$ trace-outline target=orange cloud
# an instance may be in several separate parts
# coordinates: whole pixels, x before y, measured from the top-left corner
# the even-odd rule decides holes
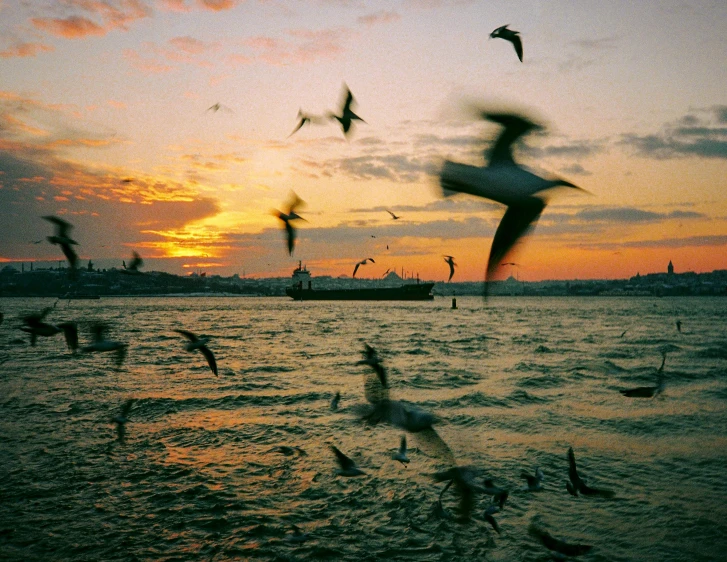
[[[103,36],[107,33],[104,28],[87,18],[78,16],[72,16],[66,19],[52,18],[32,18],[31,20],[34,26],[51,34],[60,37],[71,39],[82,38],[91,35]]]
[[[203,8],[209,10],[218,12],[231,9],[237,4],[237,0],[197,0],[197,4]]]
[[[46,45],[41,43],[19,43],[3,51],[0,51],[0,58],[29,57],[35,57],[40,52],[50,52],[54,51],[54,47],[50,45]]]
[[[171,71],[175,67],[148,58],[144,58],[135,51],[131,49],[126,49],[123,53],[124,58],[129,61],[130,64],[137,69],[147,73],[157,74]]]

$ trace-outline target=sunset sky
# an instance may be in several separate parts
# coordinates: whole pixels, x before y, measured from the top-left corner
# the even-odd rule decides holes
[[[526,136],[516,155],[530,169],[566,178],[589,193],[557,192],[536,227],[511,255],[522,280],[618,278],[664,270],[671,259],[677,272],[727,269],[727,2],[476,1],[414,0],[383,2],[348,0],[0,0],[0,263],[63,260],[60,249],[43,240],[54,230],[41,216],[58,215],[71,222],[83,266],[90,258],[98,267],[117,267],[136,250],[145,258],[144,270],[263,277],[289,274],[300,259],[317,275],[350,275],[357,260],[375,258],[357,276],[378,277],[388,268],[416,272],[425,279],[444,281],[450,271],[442,256],[452,254],[459,265],[453,281],[481,280],[503,205],[464,195],[443,199],[437,177],[444,158],[482,166],[483,154],[499,127],[474,118],[472,105],[519,110],[546,126],[541,133]],[[291,137],[299,110],[318,115],[339,110],[345,83],[355,94],[355,112],[364,119],[346,139],[336,121],[307,125]],[[305,201],[295,253],[289,257],[279,221],[270,211],[282,209],[292,190]],[[490,31],[506,23],[522,34],[525,61],[520,64],[510,42],[489,38]],[[387,209],[402,217],[394,222]]]

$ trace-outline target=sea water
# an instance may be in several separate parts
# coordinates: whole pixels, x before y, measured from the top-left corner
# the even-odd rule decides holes
[[[19,318],[55,303],[50,299],[0,299],[5,319],[0,328],[0,560],[548,560],[549,552],[526,531],[534,519],[556,538],[595,546],[582,560],[706,561],[727,559],[727,300],[720,298],[496,298],[460,297],[455,311],[447,298],[418,303],[372,302],[297,302],[282,298],[179,297],[58,301],[47,322],[78,321],[82,346],[89,342],[92,322],[108,323],[108,338],[129,343],[126,361],[118,368],[111,353],[70,354],[61,335],[29,345]],[[384,424],[367,425],[356,417],[356,405],[365,402],[362,382],[370,367],[358,365],[365,343],[374,346],[387,369],[392,397],[410,402],[439,416],[436,428],[461,465],[474,465],[511,495],[499,514],[500,535],[482,521],[489,499],[481,496],[469,523],[440,517],[433,509],[442,488],[430,475],[447,466],[418,446],[416,435],[408,435],[411,462],[405,467],[391,458],[404,431]],[[570,496],[566,490],[568,448],[573,446],[581,475],[593,486],[615,491],[614,499]],[[200,352],[185,352],[185,339],[174,331],[182,328],[208,337],[220,370],[216,378]],[[664,351],[666,391],[655,399],[626,399],[620,389],[653,384]],[[338,477],[330,444],[340,448],[366,472],[358,478]],[[124,440],[118,440],[113,418],[127,399],[134,398]],[[546,475],[542,492],[526,492],[522,471],[533,473],[538,465]],[[443,496],[444,509],[456,514],[458,496],[452,489]],[[332,411],[329,403],[336,390],[342,394],[339,409]]]

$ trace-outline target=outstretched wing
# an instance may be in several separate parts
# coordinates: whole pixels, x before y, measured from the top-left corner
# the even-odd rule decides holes
[[[212,351],[206,346],[201,346],[200,350],[206,359],[213,373],[218,377],[218,372],[215,357]]]
[[[545,206],[544,202],[537,198],[531,198],[526,203],[513,205],[508,208],[499,225],[494,237],[488,262],[486,280],[490,279],[500,263],[515,244],[537,221]]]
[[[182,335],[192,342],[196,342],[198,340],[197,336],[193,333],[189,331],[180,329],[176,329],[172,331],[174,331]]]
[[[540,126],[520,116],[512,114],[507,114],[483,112],[481,117],[502,125],[504,128],[495,142],[494,146],[484,155],[489,165],[494,165],[502,163],[510,164],[514,163],[512,152],[512,146],[519,137],[534,129],[540,128]]]

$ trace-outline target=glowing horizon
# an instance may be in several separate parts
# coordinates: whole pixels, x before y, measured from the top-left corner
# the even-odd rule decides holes
[[[317,275],[350,275],[355,263],[368,256],[377,259],[360,273],[375,278],[388,268],[418,272],[423,279],[441,280],[449,274],[442,255],[453,255],[458,265],[453,281],[482,281],[492,238],[505,207],[466,195],[442,199],[436,175],[444,158],[482,165],[483,151],[499,130],[496,125],[472,119],[471,103],[525,110],[546,125],[544,132],[525,137],[517,159],[539,172],[561,176],[584,188],[589,195],[555,193],[535,228],[506,261],[517,261],[523,279],[612,279],[665,270],[670,259],[678,271],[706,272],[727,267],[727,101],[723,89],[725,44],[719,32],[727,22],[727,7],[703,3],[686,8],[673,1],[649,7],[622,2],[617,8],[562,1],[518,6],[503,1],[483,5],[475,2],[297,3],[113,0],[92,3],[70,0],[60,5],[49,1],[27,6],[0,4],[0,68],[4,77],[0,98],[0,202],[5,230],[0,242],[0,263],[59,260],[61,251],[43,240],[53,231],[42,215],[59,215],[73,224],[81,263],[128,260],[133,249],[145,257],[145,268],[184,274],[200,268],[219,275],[288,276],[300,259]],[[305,200],[294,255],[288,255],[279,221],[270,212],[284,204],[291,190]],[[345,139],[337,122],[322,117],[339,107],[344,82],[356,96],[356,111],[363,119]],[[520,64],[509,42],[488,39],[489,31],[505,23],[522,33],[525,57]],[[322,118],[322,124],[308,124],[291,136],[299,109]]]

